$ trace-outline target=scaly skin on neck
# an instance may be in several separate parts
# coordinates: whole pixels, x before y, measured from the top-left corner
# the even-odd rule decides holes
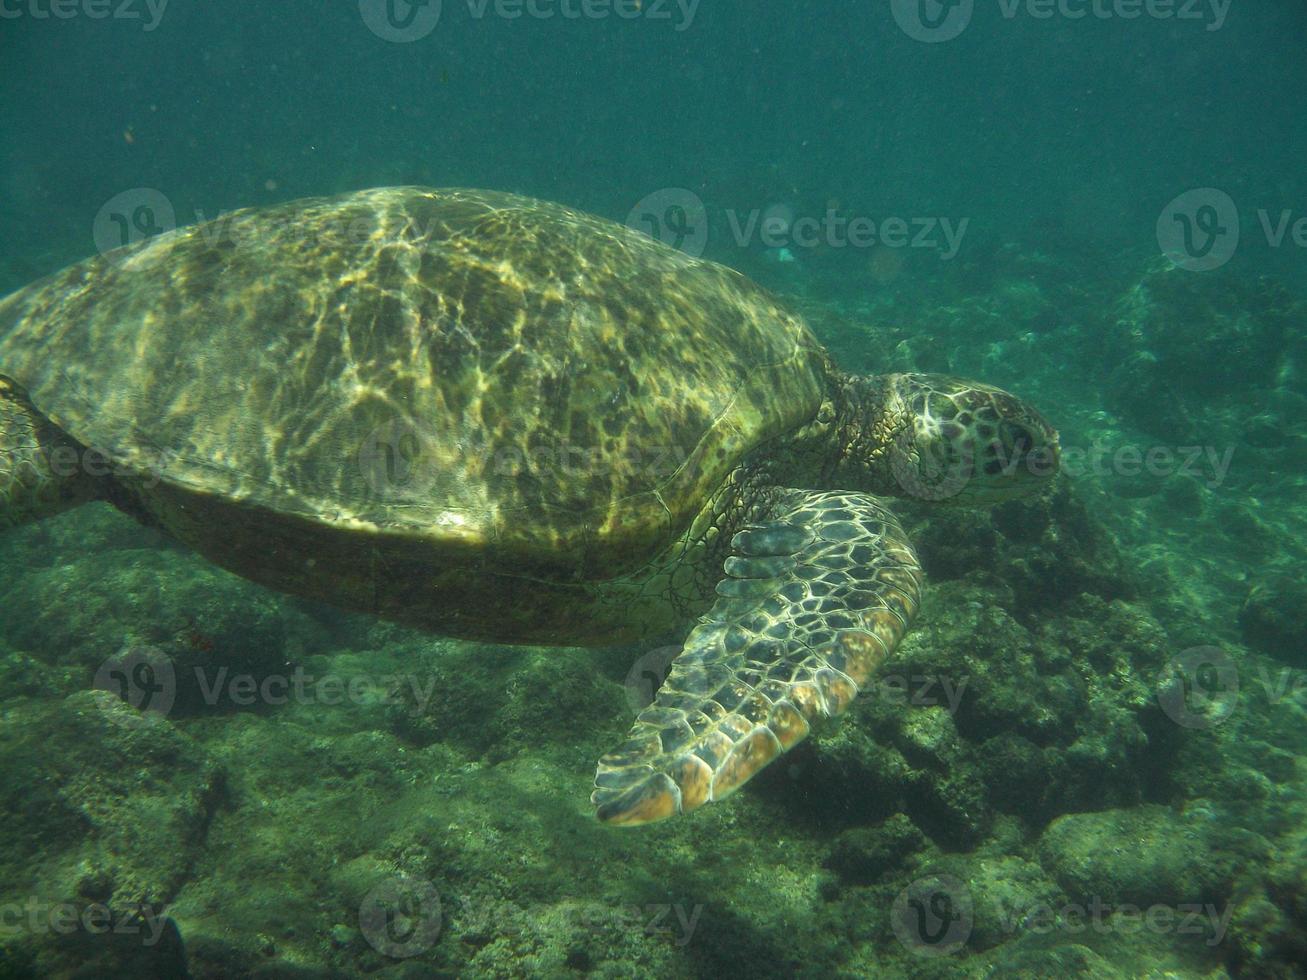
[[[878,376],[846,375],[831,368],[826,398],[812,420],[782,440],[758,448],[745,463],[745,481],[815,490],[836,490],[951,504],[991,504],[1039,490],[1058,469],[1058,433],[1031,406],[1000,388],[943,375],[893,374]]]
[[[36,410],[18,384],[0,375],[0,528],[16,526],[54,515],[94,498],[97,487],[82,467],[83,454]]]
[[[830,469],[823,483],[833,489],[857,490],[885,496],[899,496],[902,492],[895,481],[889,461],[889,454],[897,439],[907,432],[910,422],[899,400],[894,394],[886,377],[843,375],[834,380],[836,428],[832,436]]]
[[[759,446],[730,476],[686,535],[689,541],[699,541],[704,549],[700,566],[703,570],[690,594],[672,597],[682,616],[698,612],[713,599],[722,563],[729,554],[732,535],[748,526],[763,520],[778,499],[793,488],[857,490],[890,496],[901,495],[888,461],[888,449],[895,435],[906,430],[906,415],[889,407],[897,404],[885,378],[856,376],[832,372],[828,395],[811,421],[778,440]]]
[[[894,437],[908,430],[909,422],[885,377],[863,377],[832,372],[828,395],[810,422],[779,440],[759,446],[732,475],[728,483],[706,509],[717,516],[712,525],[717,533],[710,561],[725,558],[731,535],[759,518],[787,488],[798,487],[817,490],[855,490],[889,496],[901,495],[888,460]]]

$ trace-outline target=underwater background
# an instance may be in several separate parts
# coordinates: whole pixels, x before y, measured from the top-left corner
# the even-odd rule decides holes
[[[666,665],[661,650],[509,647],[444,639],[266,591],[219,569],[102,503],[0,535],[0,976],[527,977],[543,976],[1290,977],[1307,974],[1307,196],[1307,8],[1261,0],[866,0],[799,5],[695,0],[332,0],[0,0],[0,296],[96,252],[240,208],[382,185],[474,186],[538,196],[623,222],[748,274],[799,310],[848,371],[943,371],[1003,386],[1037,404],[1061,433],[1064,471],[1049,494],[983,511],[895,503],[930,578],[919,623],[835,732],[799,745],[728,802],[634,831],[599,826],[589,805],[594,759],[620,739]],[[182,687],[166,716],[148,721],[96,684],[107,660],[144,647],[209,683]]]

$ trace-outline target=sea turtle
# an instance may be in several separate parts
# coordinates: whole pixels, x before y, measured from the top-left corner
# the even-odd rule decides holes
[[[634,230],[557,205],[499,192],[384,188],[239,212],[88,259],[0,301],[0,526],[28,522],[96,498],[160,528],[225,568],[267,586],[455,636],[540,644],[599,645],[635,642],[693,623],[666,679],[621,746],[600,759],[592,798],[600,818],[619,825],[655,821],[726,796],[824,720],[840,715],[905,633],[918,607],[923,574],[885,496],[992,503],[1045,485],[1057,466],[1057,433],[1028,405],[995,387],[934,375],[853,376],[840,371],[800,317],[734,270],[681,253]]]

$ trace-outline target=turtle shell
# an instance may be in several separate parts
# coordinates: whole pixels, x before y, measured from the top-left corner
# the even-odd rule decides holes
[[[82,262],[0,302],[0,370],[24,386],[36,406],[77,441],[108,455],[123,472],[156,476],[175,502],[197,494],[212,508],[230,504],[362,535],[398,536],[570,575],[608,576],[637,566],[688,524],[728,473],[750,449],[811,419],[823,398],[825,355],[802,321],[745,278],[725,267],[688,256],[623,226],[530,198],[481,191],[386,188],[233,213]]]

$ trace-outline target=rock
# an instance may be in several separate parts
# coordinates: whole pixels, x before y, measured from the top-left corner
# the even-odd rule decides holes
[[[1285,287],[1265,278],[1254,279],[1224,272],[1201,277],[1159,261],[1117,303],[1117,336],[1128,350],[1152,352],[1179,389],[1192,396],[1219,396],[1248,385],[1271,387],[1276,376],[1286,333],[1293,328],[1295,304]]]
[[[1291,976],[1285,965],[1307,963],[1307,933],[1304,929],[1304,916],[1307,911],[1307,843],[1298,835],[1289,847],[1277,854],[1277,862],[1260,872],[1263,879],[1255,884],[1246,883],[1235,897],[1230,929],[1233,960],[1240,976]]]
[[[1300,578],[1287,575],[1277,575],[1260,580],[1253,585],[1239,613],[1238,619],[1244,641],[1250,646],[1287,663],[1297,666],[1307,666],[1307,586]]]
[[[1055,977],[1067,979],[1080,978],[1087,980],[1127,980],[1135,974],[1118,968],[1085,945],[1067,942],[1064,936],[1054,934],[1044,936],[1034,936],[1022,942],[1009,944],[1001,949],[991,970],[985,975],[993,980],[1025,980],[1030,977]]]
[[[1054,782],[1051,758],[1055,758],[1056,753],[1046,749],[1013,732],[1005,732],[985,740],[976,754],[982,779],[996,808],[1002,811],[1037,820],[1057,805],[1058,793]]]
[[[1182,816],[1165,806],[1147,805],[1136,808],[1064,815],[1051,822],[1039,841],[1040,861],[1075,904],[1088,908],[1096,904],[1115,910],[1126,904],[1138,907],[1219,904],[1228,898],[1239,859],[1217,841],[1218,825],[1199,810]]]
[[[1255,448],[1266,449],[1276,449],[1282,447],[1288,438],[1281,419],[1273,413],[1262,413],[1246,420],[1243,427],[1243,439],[1246,444]]]
[[[843,883],[855,885],[872,885],[884,875],[901,867],[911,858],[927,846],[926,839],[905,814],[896,814],[877,826],[855,827],[840,833],[832,844],[824,866],[834,871]]]
[[[978,950],[988,949],[1006,941],[1023,930],[1032,917],[1043,914],[1061,904],[1061,893],[1039,865],[1013,855],[968,857],[965,867],[967,884],[972,900],[973,920],[969,947]]]
[[[1186,442],[1193,436],[1195,425],[1185,404],[1169,379],[1170,374],[1150,351],[1141,351],[1133,354],[1115,368],[1109,376],[1103,391],[1103,403],[1106,408],[1131,424],[1155,436],[1175,442]]]
[[[0,829],[5,838],[4,854],[24,855],[30,867],[41,854],[42,879],[39,888],[65,898],[81,894],[122,910],[169,901],[187,872],[193,850],[202,844],[207,823],[222,796],[223,774],[190,739],[165,720],[142,714],[105,691],[82,691],[58,702],[33,702],[10,708],[0,725],[3,766],[0,795],[7,816]]]
[[[245,674],[258,679],[269,671],[285,671],[287,652],[284,599],[180,551],[105,549],[80,553],[76,562],[65,566],[29,569],[20,588],[6,598],[6,614],[0,621],[0,638],[43,662],[62,669],[79,667],[87,682],[105,662],[127,647],[146,646],[163,652],[175,667],[174,715],[232,710],[237,706],[205,696],[220,679]]]
[[[0,893],[22,895],[40,909],[77,911],[79,925],[66,930],[53,928],[36,932],[24,946],[41,963],[41,975],[65,974],[73,965],[97,964],[93,975],[182,975],[155,970],[165,960],[175,966],[182,955],[176,929],[162,913],[188,876],[224,790],[223,773],[194,742],[163,718],[141,714],[106,691],[82,691],[59,701],[9,702],[0,724]],[[158,957],[155,967],[142,966],[142,956]],[[142,934],[154,937],[143,949]]]

